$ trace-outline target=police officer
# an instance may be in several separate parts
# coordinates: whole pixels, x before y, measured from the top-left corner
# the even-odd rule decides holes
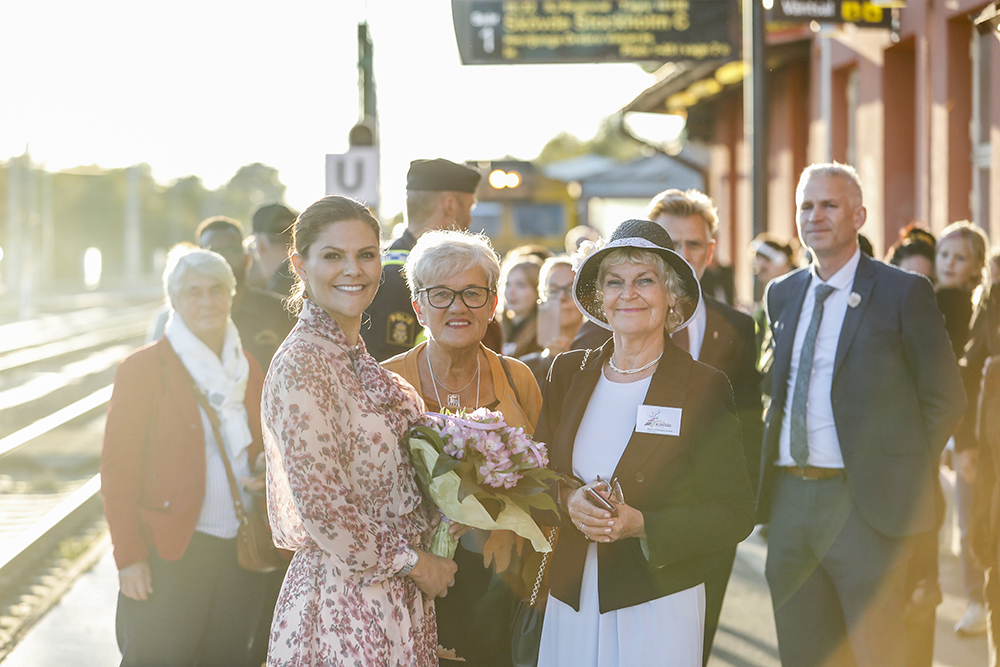
[[[475,192],[481,178],[480,172],[441,158],[429,160],[416,160],[411,162],[407,177],[406,207],[407,211],[407,227],[403,234],[390,245],[382,258],[382,283],[374,300],[366,312],[370,319],[367,327],[363,325],[361,333],[368,350],[379,362],[414,347],[419,330],[409,291],[401,271],[410,250],[423,232],[439,229],[468,230],[471,220],[471,210],[475,202]]]

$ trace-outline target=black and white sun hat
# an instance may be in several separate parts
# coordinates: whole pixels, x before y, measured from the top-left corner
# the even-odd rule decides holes
[[[574,288],[574,301],[588,319],[606,329],[610,329],[603,307],[603,298],[596,283],[601,262],[613,250],[621,248],[632,248],[650,251],[660,255],[677,274],[682,287],[674,308],[680,312],[683,321],[674,331],[682,329],[688,325],[702,306],[701,289],[693,268],[681,255],[674,251],[674,244],[668,233],[658,224],[650,221],[633,219],[621,223],[614,231],[609,242],[602,246],[588,242],[584,243],[575,258],[577,266]]]

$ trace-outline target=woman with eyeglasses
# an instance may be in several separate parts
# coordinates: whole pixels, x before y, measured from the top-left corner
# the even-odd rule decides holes
[[[539,276],[538,324],[537,340],[544,350],[519,357],[533,372],[537,381],[541,384],[556,356],[570,349],[573,341],[583,321],[582,311],[575,304],[572,293],[575,275],[572,259],[564,255],[548,258],[542,265]]]
[[[503,414],[507,424],[533,432],[541,407],[540,390],[530,370],[516,359],[500,356],[480,343],[496,308],[500,265],[488,237],[453,231],[431,231],[422,235],[408,255],[404,270],[419,323],[425,328],[428,340],[409,351],[383,362],[384,367],[402,376],[417,389],[429,411],[472,411],[482,406]],[[513,562],[501,572],[484,565],[483,551],[486,540],[513,546],[514,535],[503,531],[472,530],[462,536],[454,559],[458,566],[454,584],[447,597],[436,600],[439,643],[443,665],[454,664],[446,656],[464,660],[463,665],[510,665],[509,621],[521,563]]]

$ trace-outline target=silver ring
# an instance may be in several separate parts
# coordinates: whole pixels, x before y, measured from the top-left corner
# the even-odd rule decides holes
[[[584,522],[583,524],[582,521],[579,525],[581,532],[583,532],[585,528]]]

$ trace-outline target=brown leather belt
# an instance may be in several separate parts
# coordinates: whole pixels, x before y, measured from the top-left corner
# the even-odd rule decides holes
[[[839,476],[843,473],[843,468],[825,468],[808,466],[804,467],[792,466],[782,468],[788,473],[803,479],[812,480],[826,479]]]

